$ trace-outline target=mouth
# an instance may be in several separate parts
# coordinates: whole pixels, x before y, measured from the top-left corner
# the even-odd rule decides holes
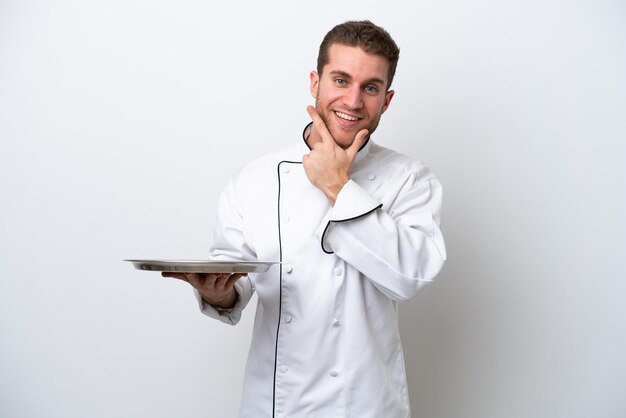
[[[350,122],[356,122],[363,118],[360,118],[356,116],[350,115],[346,113],[338,111],[334,111],[334,113],[337,117],[343,121]]]

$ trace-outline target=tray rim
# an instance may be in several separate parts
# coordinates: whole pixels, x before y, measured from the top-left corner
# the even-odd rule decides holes
[[[243,260],[228,260],[172,259],[124,259],[124,261],[132,263],[135,269],[146,271],[178,272],[199,273],[251,273],[264,272],[269,270],[271,266],[281,264],[280,262],[257,261]]]

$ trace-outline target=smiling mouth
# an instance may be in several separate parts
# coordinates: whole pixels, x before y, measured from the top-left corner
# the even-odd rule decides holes
[[[360,118],[338,111],[334,111],[335,114],[341,119],[352,122],[358,121]]]

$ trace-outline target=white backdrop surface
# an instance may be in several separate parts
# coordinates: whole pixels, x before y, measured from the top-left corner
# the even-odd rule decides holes
[[[253,317],[250,307],[238,327],[228,327],[200,315],[188,285],[134,270],[121,259],[148,257],[203,258],[209,248],[217,196],[231,174],[247,161],[298,137],[307,120],[308,80],[322,36],[335,24],[350,19],[370,19],[388,29],[402,49],[393,99],[374,140],[426,162],[445,185],[443,226],[450,260],[430,290],[401,308],[401,322],[414,418],[621,418],[626,416],[626,275],[625,168],[626,146],[626,7],[622,1],[401,1],[294,2],[230,2],[113,0],[108,2],[0,0],[0,417],[14,418],[235,417]]]

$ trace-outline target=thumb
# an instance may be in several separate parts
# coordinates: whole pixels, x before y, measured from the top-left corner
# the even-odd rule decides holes
[[[367,129],[363,129],[357,133],[353,142],[347,150],[346,148],[346,152],[354,159],[360,148],[364,145],[368,138],[369,131]]]

